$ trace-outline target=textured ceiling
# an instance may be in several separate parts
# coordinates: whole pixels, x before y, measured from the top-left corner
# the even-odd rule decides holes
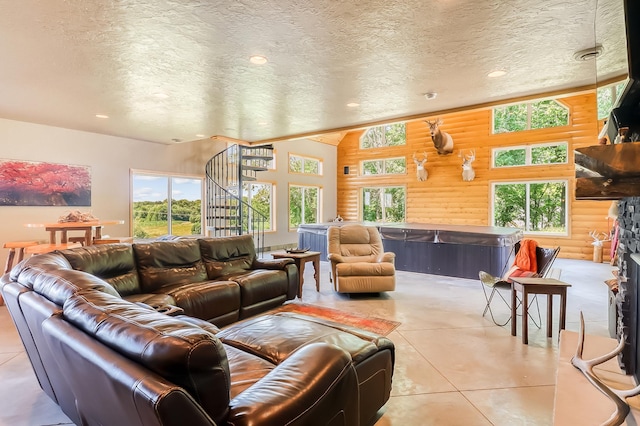
[[[592,84],[598,79],[627,73],[622,0],[403,0],[239,0],[101,0],[0,0],[0,117],[164,143],[202,139],[216,135],[253,142],[326,132],[374,122]],[[598,44],[603,44],[604,54],[596,61],[576,62],[573,53]],[[250,64],[249,56],[258,54],[269,58],[265,65]],[[489,79],[485,74],[498,68],[509,72],[503,78]],[[422,94],[434,91],[439,95],[428,102]],[[347,108],[348,102],[359,102],[359,107]],[[94,114],[107,114],[109,119],[97,119]]]

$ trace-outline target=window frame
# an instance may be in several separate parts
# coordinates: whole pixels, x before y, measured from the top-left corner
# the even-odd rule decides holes
[[[524,235],[556,237],[570,237],[570,210],[571,206],[570,197],[571,191],[569,179],[559,178],[552,178],[550,179],[516,180],[494,181],[490,182],[490,208],[489,210],[491,226],[498,226],[495,221],[496,186],[501,185],[524,184],[526,187],[525,225],[523,230]],[[564,218],[565,228],[565,232],[528,231],[530,212],[530,184],[543,184],[545,183],[564,183],[566,191],[565,196],[565,213]]]
[[[569,145],[567,141],[562,141],[558,142],[550,142],[502,147],[498,147],[492,148],[491,157],[491,169],[500,169],[516,167],[527,167],[531,166],[535,167],[542,166],[546,166],[565,165],[569,163]],[[566,147],[567,157],[565,162],[533,164],[532,161],[532,149],[540,147],[561,146],[563,145]],[[525,163],[520,165],[514,165],[496,166],[496,160],[497,154],[501,152],[520,150],[521,149],[525,149]]]
[[[359,193],[360,206],[358,215],[361,221],[364,221],[365,195],[365,190],[370,189],[379,189],[383,190],[391,188],[398,188],[404,191],[404,210],[403,220],[400,222],[388,222],[385,220],[387,216],[385,213],[386,207],[382,202],[383,215],[381,222],[376,221],[376,223],[401,223],[406,222],[407,206],[407,185],[380,185],[376,186],[364,186],[360,188]]]
[[[528,101],[503,104],[494,106],[491,110],[491,134],[494,135],[510,134],[525,131],[532,131],[556,127],[566,126],[571,124],[571,109],[557,98],[543,98],[539,99],[533,99]],[[546,101],[551,100],[555,102],[567,111],[567,121],[565,125],[555,126],[533,129],[531,128],[533,104]],[[527,112],[526,125],[525,129],[497,133],[495,127],[495,118],[496,110],[516,105],[526,105]]]
[[[298,187],[303,188],[302,199],[303,204],[302,209],[302,220],[300,224],[307,224],[304,220],[305,213],[304,204],[304,190],[307,188],[313,188],[318,190],[317,201],[317,210],[316,215],[317,219],[317,223],[322,223],[322,204],[323,190],[322,186],[318,185],[304,184],[292,183],[288,183],[287,210],[288,213],[287,218],[287,227],[289,232],[297,231],[297,226],[292,228],[291,223],[291,187]]]
[[[367,177],[387,175],[407,175],[407,160],[405,156],[398,156],[396,157],[382,158],[376,159],[360,160],[360,168],[361,176]],[[387,162],[392,160],[404,160],[404,171],[397,173],[387,173]],[[372,162],[377,162],[382,161],[383,162],[382,167],[383,171],[378,174],[369,174],[365,173],[365,163]]]
[[[205,205],[205,178],[200,175],[196,175],[176,173],[170,173],[154,171],[134,169],[130,169],[130,199],[129,204],[130,216],[130,235],[134,236],[135,225],[134,210],[134,188],[134,178],[137,176],[150,176],[167,179],[167,234],[173,235],[172,222],[172,215],[171,211],[173,198],[172,190],[173,184],[173,179],[191,179],[200,181],[200,234],[205,235],[206,222],[202,219],[206,218],[204,213]]]
[[[321,158],[308,156],[289,152],[288,155],[288,173],[291,174],[302,175],[319,176],[323,176],[323,159]],[[318,163],[318,173],[305,172],[305,161],[310,161]],[[302,164],[301,171],[293,171],[291,168],[291,161],[292,157],[302,158]]]

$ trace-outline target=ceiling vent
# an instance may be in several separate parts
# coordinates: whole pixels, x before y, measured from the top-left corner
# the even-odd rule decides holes
[[[586,61],[594,59],[601,55],[603,52],[603,46],[599,44],[591,48],[584,49],[574,53],[574,59],[577,61]]]

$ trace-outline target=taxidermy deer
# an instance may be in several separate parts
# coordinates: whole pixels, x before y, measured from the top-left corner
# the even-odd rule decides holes
[[[425,167],[425,163],[427,162],[427,153],[423,151],[424,158],[420,161],[414,152],[413,156],[413,160],[417,167],[417,177],[418,181],[423,181],[427,180],[428,175],[427,171]]]
[[[442,120],[439,118],[434,121],[425,120],[429,127],[431,135],[432,140],[437,151],[441,155],[449,154],[453,152],[453,140],[450,134],[440,130],[439,127],[442,123]]]
[[[475,161],[475,150],[470,150],[470,155],[464,155],[462,149],[459,154],[459,157],[463,158],[462,166],[463,172],[462,170],[462,175],[463,181],[470,181],[474,180],[475,176],[475,172],[472,165],[472,162]]]

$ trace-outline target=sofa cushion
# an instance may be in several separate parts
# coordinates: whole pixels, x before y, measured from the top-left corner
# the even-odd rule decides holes
[[[102,292],[118,298],[120,297],[116,290],[110,285],[99,278],[87,273],[70,269],[60,269],[43,272],[35,277],[33,283],[33,290],[59,306],[63,306],[66,300],[78,292],[86,290],[92,290]]]
[[[133,250],[131,244],[113,244],[111,245],[95,245],[68,250],[61,251],[61,253],[69,262],[73,269],[84,271],[101,278],[112,285],[118,292],[123,297],[141,292],[140,284],[136,267]]]
[[[207,280],[207,274],[201,258],[200,247],[197,240],[183,239],[185,240],[163,241],[147,243],[136,243],[132,245],[135,255],[143,293],[152,293],[166,285],[180,283],[195,283]]]
[[[363,276],[367,277],[384,276],[395,276],[395,269],[393,264],[385,262],[381,263],[366,263],[340,263],[336,265],[336,273],[339,277],[348,276]]]
[[[184,314],[205,320],[214,322],[218,318],[232,314],[233,318],[231,321],[236,321],[239,317],[239,312],[241,299],[239,287],[237,283],[228,281],[205,281],[200,283],[167,285],[158,290],[169,296],[175,301],[174,305],[184,309]]]
[[[89,335],[97,339],[114,350],[139,363],[173,383],[184,388],[218,424],[223,424],[228,411],[230,382],[229,365],[223,345],[214,335],[194,325],[175,317],[170,317],[157,312],[106,294],[87,290],[68,299],[63,308],[64,318]]]
[[[209,279],[216,279],[227,276],[241,274],[252,268],[253,263],[256,257],[253,239],[250,235],[242,235],[240,236],[210,238],[202,238],[198,240],[203,259]]]
[[[242,306],[249,306],[264,301],[282,297],[287,294],[288,286],[288,281],[286,272],[281,270],[253,270],[242,274],[226,276],[226,279],[234,281],[239,284],[242,301]]]
[[[267,360],[253,354],[234,348],[233,346],[223,345],[227,354],[229,365],[231,382],[230,393],[231,399],[235,398],[239,394],[250,387],[275,368],[275,365]]]

